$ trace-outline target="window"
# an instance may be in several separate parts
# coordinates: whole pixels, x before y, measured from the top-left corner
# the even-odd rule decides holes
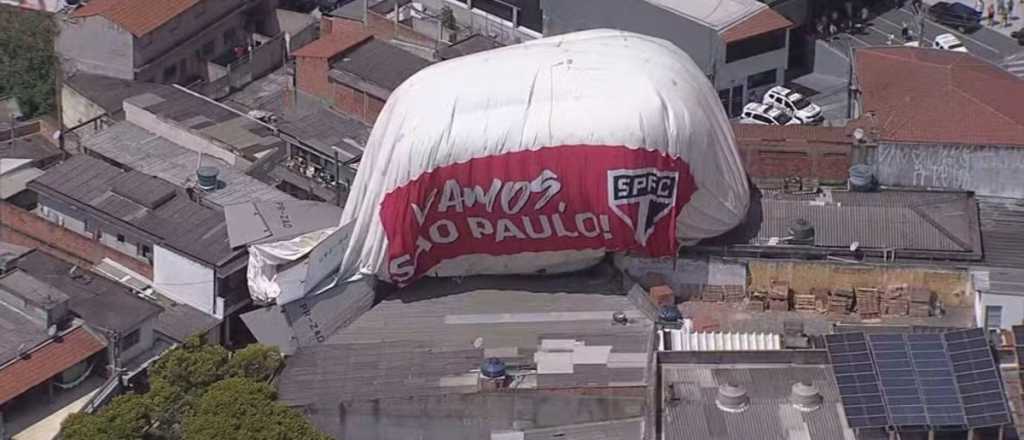
[[[744,103],[743,98],[743,85],[739,85],[732,88],[731,93],[731,110],[729,114],[730,117],[735,117],[740,114],[743,110]]]
[[[718,95],[721,102],[727,114],[729,113],[729,100],[730,96],[729,93],[729,89],[718,90]]]
[[[139,343],[140,339],[140,330],[136,329],[123,337],[120,341],[120,351],[126,351]]]
[[[765,116],[758,114],[754,114],[753,119],[759,122],[770,125],[773,125],[774,123],[771,119]]]
[[[780,30],[749,38],[728,44],[726,50],[726,63],[729,63],[759,55],[768,52],[778,50],[785,48],[787,41],[787,30]]]
[[[748,76],[747,81],[747,88],[752,89],[775,84],[777,79],[777,69],[771,69]],[[777,102],[782,100],[778,97],[776,97]]]
[[[177,76],[177,65],[170,65],[163,70],[163,82],[171,82],[175,80]]]
[[[119,243],[125,243],[126,239],[124,235],[122,234],[117,234],[116,238]]]
[[[1002,306],[986,306],[985,313],[985,329],[1000,329],[1002,322]]]
[[[139,248],[139,253],[142,257],[146,258],[150,258],[152,254],[152,250],[150,246],[148,245],[142,244]]]

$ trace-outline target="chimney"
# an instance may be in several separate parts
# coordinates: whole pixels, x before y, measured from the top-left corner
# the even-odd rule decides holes
[[[745,389],[741,386],[728,383],[719,386],[716,398],[716,405],[722,410],[727,412],[736,413],[742,412],[749,407],[750,399]]]
[[[798,382],[792,385],[790,398],[789,399],[795,408],[804,412],[810,412],[820,408],[823,398],[817,387],[812,384],[804,382]]]

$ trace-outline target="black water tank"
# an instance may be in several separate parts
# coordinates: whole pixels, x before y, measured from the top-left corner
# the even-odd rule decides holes
[[[815,230],[814,226],[804,219],[800,218],[795,221],[789,228],[789,235],[792,237],[790,242],[796,244],[814,244],[815,234]]]

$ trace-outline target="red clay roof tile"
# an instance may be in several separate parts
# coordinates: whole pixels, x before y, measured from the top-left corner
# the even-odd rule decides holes
[[[721,32],[721,34],[726,43],[734,42],[780,29],[785,29],[793,26],[793,23],[777,12],[767,7],[752,16],[735,24]]]
[[[106,343],[83,327],[78,327],[65,334],[60,343],[53,340],[46,343],[31,353],[27,359],[17,359],[0,369],[0,405],[20,395],[33,387],[58,374],[102,350],[106,347]]]
[[[881,47],[856,50],[855,65],[858,84],[862,94],[863,114],[872,116],[877,124],[880,139],[889,141],[1024,146],[1024,81],[990,63],[965,53],[904,47]]]
[[[140,37],[158,28],[202,0],[168,0],[150,1],[122,0],[92,0],[74,12],[72,17],[84,17],[100,15],[117,24],[137,37]]]

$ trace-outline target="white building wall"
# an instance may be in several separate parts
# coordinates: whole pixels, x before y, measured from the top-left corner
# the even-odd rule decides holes
[[[752,75],[772,69],[776,70],[776,83],[758,88],[758,98],[770,87],[781,84],[784,77],[785,70],[788,64],[788,44],[784,48],[725,64],[725,56],[724,51],[721,55],[715,78],[717,90],[743,85],[745,93],[749,96],[751,90],[746,90],[747,78]]]
[[[134,79],[133,35],[99,15],[62,21],[61,29],[56,45],[58,53],[64,58],[65,64],[62,69],[68,73],[76,70],[128,80]]]
[[[142,323],[142,324],[138,329],[140,333],[140,337],[139,342],[127,350],[120,353],[120,359],[123,361],[128,361],[152,347],[154,339],[154,319],[150,319]],[[123,337],[126,335],[120,335]]]
[[[1001,329],[1010,330],[1013,325],[1019,325],[1024,323],[1024,297],[1012,295],[1004,295],[981,292],[979,292],[980,306],[976,306],[976,314],[977,324],[980,328],[985,326],[986,307],[991,306],[1002,306],[1001,321]]]
[[[202,265],[167,248],[158,245],[153,248],[153,276],[154,288],[160,293],[175,301],[187,304],[199,310],[219,318],[224,316],[217,314],[217,308],[215,300],[215,275],[213,269]]]
[[[106,113],[105,110],[84,97],[69,86],[66,85],[61,88],[61,110],[65,127],[75,127],[83,123]]]

